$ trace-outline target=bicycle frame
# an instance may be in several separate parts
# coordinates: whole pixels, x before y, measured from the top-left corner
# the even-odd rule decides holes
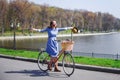
[[[55,63],[59,60],[62,55],[62,53],[63,55],[65,50],[63,48],[59,53],[57,59],[54,60],[54,64]]]

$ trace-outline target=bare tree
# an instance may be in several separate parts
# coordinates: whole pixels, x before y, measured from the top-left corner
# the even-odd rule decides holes
[[[26,24],[27,24],[29,20],[28,19],[29,15],[27,14],[29,13],[31,4],[26,0],[10,0],[9,13],[10,18],[9,16],[10,20],[9,18],[10,22],[12,22],[13,23],[16,19],[17,23],[21,23],[22,32],[24,35],[24,29],[28,28],[27,27]],[[12,13],[12,14],[11,15],[11,13]]]
[[[3,35],[5,28],[6,17],[7,9],[7,4],[8,6],[7,0],[0,0],[0,27],[1,35]]]

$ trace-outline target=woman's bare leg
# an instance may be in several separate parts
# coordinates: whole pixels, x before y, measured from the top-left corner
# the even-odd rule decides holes
[[[48,64],[48,70],[50,70],[51,72],[52,68],[52,61],[53,61],[51,56],[50,62]]]
[[[58,62],[57,57],[54,58],[55,62],[55,66],[54,71],[56,72],[60,72],[62,71],[58,69]]]

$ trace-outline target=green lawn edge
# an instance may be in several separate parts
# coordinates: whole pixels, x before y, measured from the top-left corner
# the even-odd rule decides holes
[[[80,64],[91,65],[98,66],[107,67],[116,68],[120,68],[120,60],[116,60],[103,58],[96,58],[88,57],[74,56],[74,59],[75,63]],[[37,59],[39,51],[38,53],[38,51],[34,51],[22,50],[17,50],[2,48],[0,48],[0,54],[8,55],[13,56],[17,56],[21,57],[30,58]]]

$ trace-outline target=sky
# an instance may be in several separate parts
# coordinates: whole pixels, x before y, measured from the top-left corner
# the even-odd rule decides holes
[[[37,4],[43,4],[41,5],[48,4],[50,6],[54,6],[59,7],[65,9],[72,9],[72,10],[76,9],[80,10],[83,9],[81,10],[86,10],[94,12],[99,12],[112,14],[114,17],[120,18],[120,0],[30,0],[28,1],[33,2]]]

